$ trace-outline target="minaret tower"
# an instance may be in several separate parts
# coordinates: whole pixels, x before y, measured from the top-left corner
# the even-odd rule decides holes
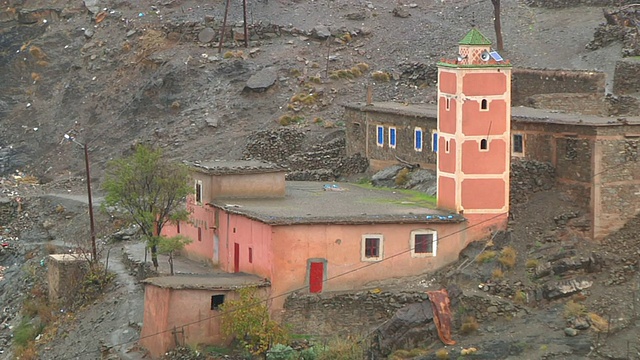
[[[438,64],[438,160],[437,177],[438,181],[437,202],[439,207],[461,213],[469,220],[470,225],[481,224],[480,228],[487,229],[493,227],[503,228],[508,220],[509,204],[511,86],[511,64],[490,48],[491,42],[474,27],[459,43],[459,57],[454,60],[442,60]]]

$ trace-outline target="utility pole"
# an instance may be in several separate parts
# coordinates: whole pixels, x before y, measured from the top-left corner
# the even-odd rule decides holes
[[[90,224],[90,235],[92,250],[92,262],[97,261],[97,256],[96,237],[94,217],[93,210],[92,193],[91,186],[90,165],[88,151],[88,146],[85,142],[84,144],[79,142],[73,137],[65,133],[64,138],[75,143],[83,148],[84,154],[86,176],[88,199],[89,212]]]

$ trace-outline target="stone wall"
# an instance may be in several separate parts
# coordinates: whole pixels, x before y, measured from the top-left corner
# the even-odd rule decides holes
[[[367,170],[368,160],[357,154],[347,157],[344,131],[338,130],[326,135],[309,148],[304,148],[303,144],[307,141],[305,132],[297,129],[284,127],[279,129],[259,131],[250,136],[244,152],[244,159],[254,159],[272,162],[289,169],[286,180],[315,181],[332,181],[344,175],[361,173]]]
[[[640,94],[640,76],[640,60],[636,59],[628,59],[617,61],[615,69],[613,90],[616,95]]]
[[[347,128],[347,155],[361,154],[370,159],[380,161],[397,162],[396,156],[410,163],[419,163],[424,166],[435,166],[437,155],[432,149],[432,131],[436,130],[437,122],[435,114],[421,113],[410,111],[405,112],[396,109],[380,108],[375,106],[369,107],[349,106],[345,108],[344,118]],[[416,151],[414,134],[415,128],[420,128],[422,132],[422,151]],[[388,143],[389,126],[396,127],[396,148],[391,148]],[[384,126],[384,143],[381,147],[377,143],[377,136],[376,129],[378,125]],[[399,103],[399,107],[404,106]]]
[[[566,93],[552,93],[550,94],[537,94],[527,97],[526,102],[528,107],[540,109],[554,110],[571,113],[578,113],[586,115],[609,116],[609,103],[605,101],[605,97],[601,94],[588,94]]]
[[[525,0],[526,4],[531,7],[554,8],[564,8],[582,6],[595,6],[599,7],[612,6],[620,6],[632,4],[637,2],[637,0]]]
[[[16,213],[17,206],[17,202],[7,197],[5,197],[0,194],[0,226],[3,226],[9,224],[11,220],[15,217]]]
[[[629,127],[611,127],[600,129],[597,133],[605,138],[598,140],[596,150],[599,166],[597,170],[596,186],[598,186],[596,215],[596,235],[601,236],[617,230],[636,217],[640,210],[640,168],[640,130]],[[618,136],[614,138],[616,131]]]
[[[393,316],[396,311],[408,304],[419,302],[428,301],[428,296],[424,291],[407,292],[379,292],[364,291],[350,294],[334,294],[330,293],[316,294],[293,294],[285,300],[283,322],[291,326],[294,333],[316,335],[354,334],[361,335],[367,334]]]
[[[512,106],[528,106],[529,102],[528,98],[534,95],[545,94],[569,93],[580,94],[600,94],[604,97],[605,87],[605,73],[596,71],[560,70],[551,70],[520,68],[514,68],[512,75]]]
[[[510,180],[510,202],[512,207],[526,202],[530,195],[540,191],[548,190],[554,187],[556,182],[555,175],[555,169],[550,163],[516,158],[513,158],[511,163]]]

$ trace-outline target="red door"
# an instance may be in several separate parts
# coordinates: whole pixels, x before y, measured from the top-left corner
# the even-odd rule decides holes
[[[240,271],[240,246],[238,243],[234,243],[234,272],[236,273]]]
[[[311,293],[318,293],[322,292],[322,289],[324,277],[324,262],[311,262],[310,266],[309,289]]]

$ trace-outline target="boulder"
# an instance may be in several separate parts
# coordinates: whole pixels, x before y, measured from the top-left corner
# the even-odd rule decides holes
[[[399,171],[405,167],[401,165],[393,165],[378,172],[372,176],[371,181],[374,186],[384,186],[391,187],[395,186],[395,178]]]
[[[412,349],[422,347],[422,345],[427,344],[438,338],[437,331],[433,319],[433,311],[429,300],[405,306],[397,311],[392,318],[376,330],[374,337],[374,347],[373,351],[378,354],[375,358],[386,358],[389,354],[398,349]]]
[[[312,29],[311,34],[313,37],[321,40],[325,40],[331,36],[330,28],[324,25],[318,25]]]
[[[88,11],[94,14],[97,14],[101,9],[100,0],[84,0],[84,4]]]
[[[263,92],[275,84],[277,80],[277,72],[274,68],[270,67],[259,71],[255,74],[250,77],[247,82],[244,89],[246,91],[259,92]]]

